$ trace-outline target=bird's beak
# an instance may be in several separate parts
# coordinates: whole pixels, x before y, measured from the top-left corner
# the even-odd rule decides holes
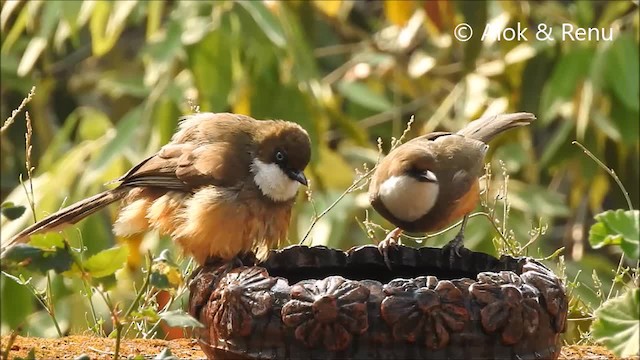
[[[287,174],[289,178],[298,182],[305,186],[308,186],[308,182],[303,172],[302,171],[294,170],[291,169],[287,171]]]

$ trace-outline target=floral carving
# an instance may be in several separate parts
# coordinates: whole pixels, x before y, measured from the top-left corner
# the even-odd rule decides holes
[[[384,287],[384,291],[387,296],[381,303],[381,313],[384,320],[392,328],[394,339],[415,342],[420,338],[424,338],[425,344],[429,349],[441,349],[449,343],[450,331],[461,332],[469,318],[469,314],[465,306],[463,293],[452,281],[440,281],[434,276],[423,276],[412,280],[398,279],[392,281]]]
[[[272,296],[269,291],[277,280],[270,277],[265,269],[258,267],[241,267],[230,271],[221,278],[216,289],[211,295],[207,316],[213,319],[212,326],[218,338],[228,339],[235,336],[245,337],[251,333],[253,318],[266,314],[272,306]]]
[[[551,271],[535,261],[531,261],[526,263],[523,267],[523,271],[522,278],[525,283],[538,289],[543,300],[547,311],[551,314],[554,320],[553,323],[555,330],[559,332],[564,332],[565,330],[568,311],[568,301],[564,287],[559,279]]]
[[[295,337],[309,347],[316,347],[322,343],[329,351],[340,351],[346,349],[351,343],[353,336],[363,334],[368,329],[367,302],[370,290],[355,281],[347,280],[339,276],[333,276],[322,280],[305,282],[294,285],[290,291],[291,300],[282,307],[282,320],[286,327],[295,327]]]
[[[537,330],[539,323],[539,305],[535,298],[524,296],[519,287],[522,283],[520,278],[512,272],[504,271],[498,273],[482,273],[478,275],[479,282],[471,285],[470,292],[475,300],[483,306],[480,313],[481,323],[484,330],[490,333],[502,330],[501,337],[504,344],[511,345],[518,343],[525,335],[531,335]],[[527,296],[535,293],[527,291]]]

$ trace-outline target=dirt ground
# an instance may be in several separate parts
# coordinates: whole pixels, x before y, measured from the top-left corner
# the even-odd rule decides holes
[[[9,359],[17,357],[26,357],[31,348],[35,348],[36,359],[72,359],[85,353],[90,359],[112,359],[115,340],[111,339],[82,336],[70,336],[58,339],[28,338],[17,336],[11,348]],[[124,359],[140,354],[148,358],[152,358],[159,354],[165,347],[169,347],[174,356],[181,359],[201,359],[206,358],[195,340],[185,339],[180,339],[168,341],[160,340],[126,339],[121,343],[121,354]],[[566,346],[562,351],[559,359],[564,360],[582,359],[587,360],[618,359],[604,348],[595,346]],[[9,336],[1,337],[2,351],[4,352]],[[638,359],[638,356],[626,359]]]

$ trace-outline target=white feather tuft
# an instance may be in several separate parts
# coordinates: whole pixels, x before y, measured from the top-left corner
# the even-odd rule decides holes
[[[300,183],[288,177],[277,164],[271,163],[264,163],[258,159],[254,159],[251,169],[254,175],[254,181],[264,195],[275,201],[288,201],[295,197]]]
[[[393,176],[384,181],[380,187],[379,192],[380,199],[386,208],[398,219],[404,221],[414,221],[423,216],[432,209],[437,199],[439,191],[439,185],[434,182],[421,182],[410,176],[405,175]]]

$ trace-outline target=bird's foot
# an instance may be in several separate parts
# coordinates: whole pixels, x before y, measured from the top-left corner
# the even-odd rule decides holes
[[[388,254],[390,248],[396,248],[398,245],[398,241],[403,231],[399,228],[396,228],[387,234],[386,238],[379,243],[378,246],[379,251],[382,255],[385,263],[390,270],[391,266]]]
[[[462,257],[461,253],[460,253],[463,248],[464,250],[464,237],[462,233],[458,233],[454,238],[443,247],[443,251],[451,252],[451,253],[456,255],[458,258]]]

